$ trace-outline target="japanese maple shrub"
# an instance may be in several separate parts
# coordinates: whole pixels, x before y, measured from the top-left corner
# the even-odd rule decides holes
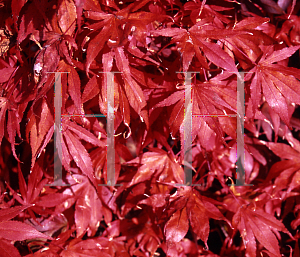
[[[300,37],[300,3],[295,0],[202,0],[187,1],[171,0],[47,0],[2,0],[0,4],[0,233],[0,257],[41,256],[99,256],[106,257],[153,256],[190,257],[195,256],[250,257],[263,256],[278,257],[282,256],[299,257],[300,193],[300,64],[299,59]],[[244,160],[237,158],[238,146],[242,141]],[[244,102],[237,101],[237,95],[241,96]],[[243,180],[242,186],[236,183]]]

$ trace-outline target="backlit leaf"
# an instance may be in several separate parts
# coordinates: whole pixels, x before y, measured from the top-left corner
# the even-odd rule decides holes
[[[0,222],[0,236],[3,238],[10,240],[22,241],[28,239],[42,238],[49,239],[51,240],[52,238],[42,233],[41,233],[29,225],[26,224],[18,221],[2,221],[4,222]]]

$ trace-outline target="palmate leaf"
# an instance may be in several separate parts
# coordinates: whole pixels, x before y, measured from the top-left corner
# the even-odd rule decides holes
[[[236,91],[232,88],[228,86],[226,87],[214,84],[208,82],[206,83],[192,84],[192,94],[191,92],[193,106],[192,111],[193,118],[192,123],[193,124],[192,131],[192,139],[198,134],[198,129],[204,121],[209,127],[213,131],[222,139],[223,137],[223,130],[218,118],[217,115],[224,115],[223,109],[226,108],[227,112],[236,113]],[[179,90],[174,93],[157,104],[154,108],[175,105],[170,111],[170,119],[169,123],[172,135],[175,136],[184,120],[185,90]],[[231,124],[232,120],[226,117],[222,117],[222,123],[224,123],[224,119]],[[183,136],[183,131],[181,131],[181,136]],[[232,125],[236,127],[236,124]]]
[[[192,23],[197,23],[200,19],[200,14],[203,14],[203,17],[206,17],[215,18],[215,24],[219,25],[223,23],[227,25],[230,21],[227,17],[218,12],[220,12],[231,9],[230,7],[226,7],[214,5],[208,5],[206,1],[198,2],[192,2],[188,1],[190,2],[186,2],[184,6],[184,10],[187,10],[192,11],[190,15],[190,19],[194,22]]]
[[[4,61],[2,62],[0,71],[8,72],[6,68],[2,69],[4,64],[4,67],[11,66],[11,73],[8,78],[4,73],[3,83],[0,84],[0,120],[1,124],[0,133],[0,144],[2,141],[4,135],[8,140],[10,142],[13,155],[18,162],[21,162],[17,154],[15,144],[16,146],[16,141],[20,141],[22,140],[20,124],[28,104],[34,97],[33,88],[34,86],[32,82],[28,77],[28,72],[30,69],[24,65],[24,67],[16,67],[16,60],[9,63],[9,64]]]
[[[166,224],[164,230],[168,246],[170,248],[169,253],[173,252],[174,248],[174,244],[180,242],[185,236],[190,226],[195,235],[202,240],[207,247],[207,242],[210,231],[209,219],[222,220],[226,221],[230,226],[230,222],[227,220],[216,206],[215,204],[221,204],[216,201],[206,197],[200,195],[196,190],[189,188],[181,188],[175,199],[173,201],[178,210],[174,213]]]
[[[62,34],[71,35],[74,33],[76,25],[75,20],[76,22],[77,16],[76,7],[73,1],[69,0],[60,0],[60,4],[58,9],[57,12],[57,20],[58,26]]]
[[[72,66],[65,63],[66,62],[61,61],[58,68],[60,72],[61,71],[70,73],[66,76],[62,76],[61,79],[61,84],[67,86],[68,86],[68,92],[74,104],[74,110],[75,114],[84,114],[84,112],[81,99],[81,83],[80,78],[76,70]]]
[[[188,30],[179,28],[169,28],[152,31],[152,34],[158,36],[172,37],[172,40],[170,44],[175,43],[177,44],[177,49],[181,52],[183,60],[183,71],[186,72],[187,71],[194,56],[196,56],[202,67],[208,69],[206,58],[217,66],[222,68],[230,72],[238,73],[234,60],[217,44],[208,42],[206,38],[215,39],[220,39],[235,36],[239,34],[244,34],[244,32],[239,32],[237,31],[220,29],[215,26],[211,25],[211,19],[203,19],[197,23]],[[204,57],[201,52],[201,50],[204,54]]]
[[[300,20],[297,16],[296,0],[254,0],[237,1],[123,0],[59,0],[55,1],[27,0],[8,0],[0,2],[0,142],[0,224],[12,227],[18,240],[29,236],[21,228],[20,219],[44,234],[56,237],[53,241],[28,239],[20,243],[4,238],[11,235],[4,230],[0,239],[0,257],[30,257],[89,256],[118,257],[167,255],[171,257],[222,256],[267,256],[278,257],[278,253],[287,256],[299,257],[299,247],[286,236],[280,237],[279,231],[286,231],[271,214],[285,210],[282,219],[287,222],[289,217],[295,217],[290,227],[295,238],[299,238],[299,159],[300,143],[296,141],[300,127],[298,113],[300,72],[294,67],[297,47],[284,47],[299,44]],[[249,72],[245,87],[245,168],[246,182],[253,182],[254,187],[238,187],[233,193],[232,198],[226,182],[235,169],[237,128],[236,105],[236,76],[239,71]],[[61,133],[62,163],[67,171],[66,180],[71,186],[48,186],[53,170],[53,136],[54,126],[53,91],[54,75],[46,72],[70,72],[62,75],[62,129]],[[115,70],[113,85],[114,106],[115,180],[123,186],[95,186],[106,183],[107,168],[105,118],[84,118],[84,114],[107,114],[107,73]],[[179,71],[198,71],[191,78],[192,101],[188,108],[192,115],[192,146],[191,165],[193,182],[201,185],[193,187],[178,186],[184,181],[183,147],[185,140],[185,110],[184,74],[175,74]],[[235,230],[240,230],[241,241],[235,236],[223,212],[234,221]],[[291,146],[275,144],[277,136],[287,139]],[[289,131],[280,119],[290,120]],[[248,205],[246,199],[252,199],[256,206]],[[268,144],[261,141],[266,131]],[[23,163],[14,162],[17,156]]]
[[[76,200],[74,218],[75,220],[77,237],[81,237],[87,232],[88,236],[94,236],[100,224],[99,221],[101,221],[103,216],[103,211],[104,207],[103,207],[101,202],[94,187],[91,185],[86,176],[75,174],[70,177],[69,176],[68,180],[72,185],[72,191],[78,196]]]
[[[96,179],[95,177],[91,159],[88,152],[87,151],[80,141],[78,137],[71,132],[71,131],[67,129],[64,133],[63,132],[65,141],[69,154],[70,154],[77,165],[82,171],[82,172],[86,174],[94,185],[96,185]],[[63,164],[67,165],[64,167],[68,167],[69,164],[65,164],[63,159]],[[65,150],[63,147],[63,151]],[[68,153],[65,154],[68,155]]]
[[[88,73],[91,65],[97,56],[101,51],[106,44],[110,47],[114,48],[123,45],[127,42],[129,34],[131,34],[139,40],[145,43],[145,36],[147,29],[147,25],[157,20],[161,20],[165,18],[165,15],[158,16],[152,13],[148,12],[135,12],[139,9],[143,7],[143,5],[147,4],[148,0],[144,1],[138,2],[133,3],[125,8],[116,12],[112,13],[106,13],[102,11],[98,6],[94,11],[88,10],[85,13],[86,18],[98,21],[100,21],[88,27],[93,30],[97,30],[101,29],[101,32],[99,33],[89,42],[87,50],[86,71]]]
[[[90,100],[94,97],[99,94],[100,90],[97,81],[97,77],[95,76],[93,76],[86,85],[85,84],[84,90],[82,94],[82,98],[81,100],[83,104],[89,100]]]
[[[7,221],[13,218],[23,211],[24,210],[33,205],[22,205],[24,206],[19,206],[13,207],[6,209],[1,209],[0,212],[0,222]]]
[[[266,181],[270,181],[270,180],[275,178],[275,191],[280,191],[286,189],[288,193],[295,189],[300,187],[299,180],[300,182],[300,156],[299,149],[292,148],[291,146],[282,143],[278,143],[268,142],[267,145],[271,151],[272,151],[278,156],[284,159],[287,159],[276,163],[272,166],[266,179]],[[298,143],[299,145],[299,140]]]
[[[245,70],[248,68],[252,67],[252,62],[256,61],[262,53],[262,51],[258,46],[264,44],[270,45],[273,43],[273,39],[269,36],[264,33],[260,30],[256,28],[269,22],[269,18],[255,17],[247,17],[234,25],[233,30],[238,31],[243,31],[249,33],[239,34],[234,37],[226,38],[225,45],[234,53],[236,60],[237,58],[241,66]]]
[[[31,226],[27,224],[17,221],[2,221],[4,222],[0,222],[0,237],[10,240],[22,241],[28,239],[42,238],[49,239],[54,239],[38,231]]]
[[[83,140],[92,144],[99,147],[105,147],[105,144],[101,141],[92,133],[86,129],[78,125],[74,122],[72,122],[67,118],[62,118],[62,134],[63,138],[61,148],[62,146],[62,163],[66,170],[70,170],[70,161],[73,159],[78,167],[82,170],[82,172],[88,176],[92,183],[96,186],[96,180],[92,163],[90,156],[84,145],[82,144],[80,140]],[[107,136],[103,136],[104,139]]]
[[[72,122],[69,120],[65,119],[62,125],[63,125],[63,129],[67,129],[71,131],[79,137],[79,138],[96,146],[102,147],[106,147],[105,146],[104,142],[100,141],[99,139],[95,137],[96,136],[86,129],[78,125],[74,122]],[[103,135],[101,134],[100,138],[105,139],[107,135]]]
[[[128,100],[130,104],[138,114],[142,114],[141,110],[146,104],[145,98],[143,93],[140,87],[134,79],[132,78],[131,73],[130,67],[128,59],[125,55],[123,48],[124,47],[118,47],[115,52],[115,56],[116,64],[120,72],[122,72],[122,76],[124,81],[125,86],[124,87]]]
[[[22,118],[23,114],[24,113],[20,112],[27,104],[27,102],[24,103],[24,107],[20,106],[17,109],[14,97],[13,96],[9,98],[4,97],[0,97],[0,120],[1,124],[0,133],[0,144],[1,142],[5,132],[4,128],[5,128],[4,124],[6,124],[7,132],[8,132],[8,136],[11,146],[12,151],[15,158],[20,162],[20,161],[17,155],[15,147],[16,135],[18,135],[21,139],[20,129],[20,125]],[[6,112],[7,114],[7,122],[6,119]]]
[[[190,224],[194,233],[203,241],[207,248],[208,248],[207,242],[210,232],[209,219],[224,220],[229,224],[231,223],[227,220],[216,206],[215,204],[216,202],[209,198],[202,196],[195,190],[190,192],[190,198],[187,204],[188,215]]]
[[[120,107],[121,114],[122,114],[125,125],[129,127],[130,119],[130,111],[129,104],[146,124],[149,129],[149,120],[147,111],[142,109],[146,106],[145,97],[141,88],[132,76],[131,73],[131,68],[129,64],[129,61],[124,51],[124,47],[116,47],[113,51],[103,55],[102,59],[104,72],[110,72],[113,66],[114,60],[117,67],[120,72],[123,80],[120,84],[114,79],[114,85],[118,85],[118,87],[114,89],[114,94],[115,108]],[[107,111],[107,77],[108,76],[104,75],[101,93],[100,103],[100,108],[106,115]]]
[[[28,183],[26,184],[24,177],[20,169],[18,169],[19,188],[21,195],[16,193],[9,185],[8,187],[17,201],[22,204],[24,210],[28,208],[29,213],[34,219],[35,216],[32,210],[39,214],[42,212],[41,209],[47,207],[53,207],[67,200],[67,197],[61,194],[52,192],[41,196],[41,192],[44,188],[48,180],[49,179],[42,179],[43,175],[41,168],[39,165],[40,163],[34,166],[30,174],[28,179]]]
[[[141,164],[137,172],[127,186],[130,187],[138,183],[144,182],[148,180],[149,181],[153,176],[157,177],[159,176],[158,180],[162,182],[169,182],[174,181],[178,183],[183,183],[183,177],[184,175],[182,167],[164,151],[160,149],[153,149],[152,148],[153,152],[149,152],[144,153],[140,156],[128,162],[127,161],[127,165],[137,164]]]
[[[254,208],[249,206],[243,206],[237,211],[233,217],[232,224],[234,228],[239,230],[247,253],[252,257],[256,257],[256,245],[255,238],[272,254],[279,257],[281,256],[277,239],[272,231],[281,231],[289,234],[289,233],[285,226],[281,222],[271,215],[258,208]]]
[[[38,237],[40,238],[53,239],[41,233],[32,227],[28,225],[21,222],[15,221],[9,221],[13,218],[19,214],[24,210],[34,205],[31,204],[27,204],[29,205],[17,206],[0,210],[0,251],[1,249],[0,256],[3,257],[19,257],[21,256],[16,248],[10,243],[5,240],[13,240],[22,241],[28,239],[33,239]]]
[[[44,24],[43,17],[44,14],[47,8],[47,6],[45,2],[38,5],[33,4],[35,3],[26,4],[21,13],[22,14],[20,20],[18,38],[18,42],[22,42],[29,35],[34,33],[35,34],[39,34],[34,32],[36,32],[40,29],[42,24]],[[13,2],[18,2],[18,5],[22,3],[24,1],[15,1]],[[38,24],[38,27],[34,26]]]
[[[35,112],[31,114],[30,119],[26,128],[26,132],[28,141],[30,141],[31,151],[32,149],[32,155],[31,168],[34,166],[36,159],[41,152],[45,149],[46,145],[50,140],[51,138],[50,136],[46,136],[49,131],[50,131],[52,137],[53,132],[51,133],[50,129],[53,125],[53,118],[47,102],[44,98],[42,102],[41,106],[35,108]]]
[[[255,73],[250,86],[251,94],[250,94],[253,105],[253,109],[256,110],[261,100],[261,93],[262,93],[270,107],[276,112],[287,126],[290,120],[288,109],[288,104],[291,103],[300,104],[300,97],[299,93],[300,87],[300,83],[295,77],[290,75],[293,69],[289,70],[287,67],[272,63],[279,62],[289,57],[297,51],[300,47],[300,46],[287,47],[280,50],[274,51],[272,46],[265,49],[264,54],[258,63],[245,78],[246,81],[251,75],[249,74],[253,72]]]
[[[21,33],[19,35],[25,34],[18,40],[22,41],[28,34],[31,34],[30,39],[36,42],[40,48],[35,57],[35,61],[33,69],[35,77],[34,78],[36,83],[38,83],[38,87],[41,87],[47,80],[50,76],[49,72],[51,73],[55,72],[60,60],[60,57],[64,57],[69,63],[73,65],[72,56],[72,47],[76,49],[78,48],[74,38],[72,36],[74,33],[76,25],[76,6],[72,0],[60,0],[56,15],[52,15],[51,19],[47,18],[44,13],[47,8],[49,8],[48,3],[44,2],[39,4],[33,4],[26,13],[22,16],[20,28]],[[39,30],[35,30],[31,24],[37,22],[42,26]],[[42,14],[43,20],[36,20],[39,16],[31,10]],[[40,42],[47,41],[42,48]],[[28,27],[28,21],[30,22]],[[66,70],[63,70],[64,73]]]
[[[58,46],[58,42],[55,42],[50,45],[40,50],[36,57],[34,65],[33,70],[35,74],[35,80],[38,84],[39,83],[38,87],[41,87],[47,80],[50,76],[49,72],[54,72],[56,69],[59,63],[60,57],[59,58]],[[56,40],[58,40],[60,36],[56,35]]]

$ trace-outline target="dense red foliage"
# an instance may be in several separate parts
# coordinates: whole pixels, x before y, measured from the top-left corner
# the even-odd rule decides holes
[[[300,37],[300,3],[292,0],[224,0],[190,1],[168,0],[115,1],[110,0],[1,0],[0,5],[0,152],[0,256],[10,257],[25,256],[123,256],[190,256],[244,256],[299,257],[300,193],[300,69],[299,59]],[[104,72],[118,71],[114,77],[115,179],[120,186],[97,186],[107,183],[106,138],[107,121],[105,117],[83,117],[87,114],[107,114],[107,77]],[[237,114],[237,72],[245,72],[245,182],[254,186],[231,186],[236,179],[237,119],[226,115]],[[53,182],[54,166],[54,72],[67,72],[61,75],[62,93],[62,114],[74,114],[78,116],[62,116],[62,149],[63,181],[72,186],[47,186]],[[193,183],[199,186],[180,186],[184,180],[184,158],[185,75],[187,71],[199,72],[193,74],[191,86],[192,101]]]

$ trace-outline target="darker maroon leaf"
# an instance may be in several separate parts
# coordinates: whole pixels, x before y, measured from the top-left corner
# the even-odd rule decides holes
[[[19,257],[21,256],[19,252],[13,245],[6,241],[2,239],[0,241],[0,256],[3,257]]]

